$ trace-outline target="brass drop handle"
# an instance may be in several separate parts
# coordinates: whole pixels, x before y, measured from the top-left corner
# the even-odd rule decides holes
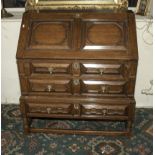
[[[75,84],[73,85],[79,85],[80,82],[79,79],[74,79],[73,83]]]
[[[52,85],[47,85],[47,89],[49,93],[50,92],[52,91]]]
[[[52,74],[54,69],[51,67],[49,68],[48,69],[49,73]]]
[[[103,109],[102,112],[104,116],[107,114],[107,109]]]
[[[104,85],[105,86],[101,86],[102,93],[105,93],[106,91],[106,86]]]
[[[51,112],[51,108],[49,107],[46,109],[48,114],[52,113]]]
[[[100,75],[103,75],[105,70],[104,68],[100,69],[99,70]]]
[[[79,108],[78,104],[74,104],[74,109],[78,110]]]
[[[108,93],[109,89],[109,86],[108,85],[105,85],[101,86],[101,89],[102,93]]]

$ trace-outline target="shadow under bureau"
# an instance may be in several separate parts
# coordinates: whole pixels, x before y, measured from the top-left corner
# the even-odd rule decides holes
[[[38,13],[35,11],[26,11],[23,16],[17,52],[17,59],[21,90],[20,105],[23,116],[25,133],[34,132],[47,132],[77,134],[115,135],[118,134],[131,135],[131,131],[134,118],[135,108],[135,103],[134,94],[138,56],[136,34],[135,19],[134,15],[131,11],[112,13],[114,12],[97,12],[59,11],[55,12],[51,11],[41,11]],[[121,121],[126,122],[126,130],[117,131],[68,130],[64,129],[31,128],[31,120],[34,118],[47,118],[83,120]]]

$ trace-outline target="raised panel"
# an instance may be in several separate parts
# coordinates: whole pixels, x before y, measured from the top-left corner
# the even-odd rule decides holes
[[[123,34],[121,28],[117,25],[114,23],[108,23],[110,24],[104,23],[96,23],[98,24],[93,24],[89,27],[88,28],[87,33],[87,37],[88,41],[90,44],[101,45],[115,45],[121,43],[122,41]]]
[[[95,75],[95,76],[97,75],[101,77],[105,75],[108,75],[118,77],[122,77],[122,79],[125,73],[124,72],[124,63],[122,63],[111,61],[84,61],[85,62],[81,62],[81,74],[88,75]]]
[[[81,92],[85,94],[85,93],[88,94],[125,94],[125,92],[126,82],[124,81],[108,81],[92,80],[82,80],[81,85],[82,85]]]
[[[54,75],[58,75],[71,74],[71,65],[70,63],[58,61],[56,62],[52,61],[54,62],[49,62],[45,61],[47,62],[32,62],[31,65],[31,74],[36,75],[40,74],[43,75],[49,75],[53,76]]]
[[[52,21],[33,21],[31,24],[31,32],[28,37],[29,37],[28,46],[29,49],[52,49],[50,50],[57,49],[71,49],[72,47],[72,33],[73,35],[72,26],[72,22],[70,21],[54,21],[50,20]]]
[[[82,31],[81,37],[82,35],[82,43],[81,48],[84,50],[108,50],[108,49],[116,51],[117,50],[122,50],[126,51],[127,49],[127,29],[126,22],[124,21],[112,21],[114,22],[108,21],[102,21],[101,19],[98,21],[88,21],[83,21],[82,26],[83,30]]]
[[[63,44],[65,41],[66,36],[66,32],[65,28],[62,24],[54,23],[42,23],[41,25],[41,23],[33,27],[32,37],[31,40],[31,44],[39,44],[48,45]]]
[[[30,88],[30,92],[41,92],[54,94],[61,93],[59,94],[64,93],[71,94],[71,81],[68,79],[64,79],[56,78],[54,79],[29,79]]]

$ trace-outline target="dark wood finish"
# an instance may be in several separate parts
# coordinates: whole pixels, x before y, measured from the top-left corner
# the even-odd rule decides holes
[[[30,132],[35,133],[39,133],[37,132],[44,133],[42,132],[47,133],[62,134],[79,134],[92,135],[96,135],[101,136],[105,135],[106,137],[106,135],[115,136],[119,136],[123,135],[130,136],[130,133],[127,131],[101,131],[85,130],[71,130],[59,129],[55,129],[39,128],[30,128]]]
[[[53,12],[49,11],[47,12],[43,11],[39,13],[32,11],[24,12],[21,28],[17,52],[17,61],[22,95],[20,99],[20,104],[24,122],[24,129],[25,133],[34,132],[47,132],[71,134],[85,134],[108,135],[115,135],[120,134],[131,135],[132,123],[134,119],[135,102],[134,97],[137,63],[138,57],[136,37],[135,18],[132,12],[107,13],[99,12],[71,12],[63,11]],[[65,119],[119,121],[124,121],[127,123],[125,131],[96,131],[45,129],[39,129],[31,128],[31,119],[36,118],[56,118]]]

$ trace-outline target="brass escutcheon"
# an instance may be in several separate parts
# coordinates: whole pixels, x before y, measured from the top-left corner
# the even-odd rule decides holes
[[[79,63],[75,62],[73,65],[73,68],[77,70],[78,68],[79,70]]]
[[[80,81],[79,83],[79,79],[74,79],[73,83],[75,84],[73,85],[79,85]]]

